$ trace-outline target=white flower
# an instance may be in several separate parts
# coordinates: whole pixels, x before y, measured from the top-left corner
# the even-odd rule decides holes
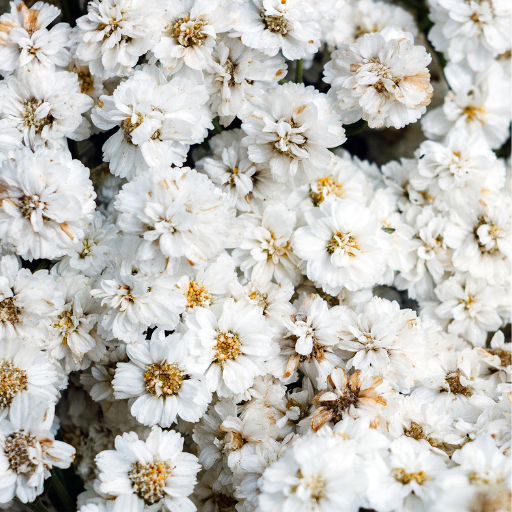
[[[380,32],[388,26],[393,26],[410,33],[416,37],[418,32],[414,18],[411,13],[400,6],[381,1],[367,0],[351,0],[342,2],[333,9],[332,3],[328,1],[330,19],[322,20],[323,38],[327,43],[330,51],[334,50],[342,44],[350,44],[363,35],[369,33]]]
[[[243,119],[255,105],[259,104],[268,89],[277,86],[278,81],[286,76],[287,67],[283,58],[279,56],[270,58],[265,54],[247,47],[236,39],[225,37],[217,43],[212,55],[212,61],[206,68],[207,75],[206,79],[209,87],[211,107],[213,113],[220,116],[220,122],[227,127],[235,117]]]
[[[203,379],[208,389],[222,397],[227,397],[244,392],[253,384],[254,378],[267,373],[263,362],[268,360],[273,351],[270,327],[263,316],[261,308],[252,305],[245,301],[236,302],[232,299],[227,299],[223,304],[222,311],[216,316],[212,310],[198,308],[186,318],[188,331],[184,337],[188,340],[191,357],[190,369],[193,373],[205,375]]]
[[[13,158],[5,161],[0,167],[0,236],[4,242],[11,244],[19,255],[28,260],[43,258],[57,258],[69,253],[74,244],[84,236],[84,229],[91,219],[95,205],[94,201],[95,195],[87,168],[79,160],[73,160],[67,151],[40,148],[36,154],[22,150],[16,153]]]
[[[89,96],[80,92],[80,87],[77,75],[66,71],[52,72],[39,67],[7,77],[2,85],[0,83],[2,103],[0,107],[0,119],[3,119],[7,126],[15,128],[18,132],[18,139],[32,149],[42,146],[62,148],[66,147],[65,137],[75,140],[85,140],[90,134],[88,121],[83,117],[84,112],[91,108],[93,101]]]
[[[117,224],[126,234],[139,235],[142,241],[137,253],[140,260],[150,260],[156,258],[168,263],[177,262],[183,257],[193,265],[204,266],[208,260],[218,255],[227,236],[228,212],[221,193],[206,176],[188,167],[182,168],[166,168],[155,170],[146,176],[142,175],[125,185],[115,200],[114,206],[120,213]]]
[[[498,191],[504,184],[505,172],[503,164],[488,147],[485,140],[475,134],[468,137],[466,130],[454,130],[449,133],[444,143],[426,141],[421,144],[416,153],[419,157],[417,171],[410,176],[410,182],[416,190],[425,192],[434,199],[433,205],[442,211],[453,208],[471,213],[479,199],[482,189]]]
[[[22,67],[34,63],[41,64],[52,71],[55,66],[66,66],[70,58],[70,54],[67,48],[69,42],[70,28],[67,23],[58,23],[49,30],[46,28],[60,15],[60,10],[55,6],[41,2],[29,9],[23,1],[10,1],[10,13],[6,13],[0,16],[0,70],[5,73],[13,72]]]
[[[132,510],[141,510],[145,506],[157,505],[152,509],[172,512],[176,510],[192,511],[195,507],[187,497],[192,493],[200,467],[194,455],[183,452],[183,439],[180,434],[174,431],[163,431],[158,427],[153,427],[146,441],[140,440],[135,432],[126,433],[115,438],[115,450],[107,450],[99,453],[95,458],[99,473],[99,491],[116,500],[115,511],[127,510],[122,505],[126,500],[126,495],[136,495],[137,502]]]
[[[54,278],[48,274],[48,270],[40,270],[33,273],[28,269],[22,268],[19,259],[12,255],[5,255],[0,260],[0,338],[5,341],[14,338],[31,338],[36,343],[42,346],[46,338],[50,324],[60,311],[63,305],[62,294],[57,290]]]
[[[190,375],[188,360],[188,350],[186,342],[176,333],[166,337],[163,333],[158,335],[153,334],[151,341],[144,340],[127,347],[127,354],[130,359],[130,363],[118,363],[113,383],[114,395],[117,399],[131,398],[131,413],[142,424],[152,426],[157,424],[163,427],[168,427],[177,420],[177,416],[188,422],[197,422],[206,411],[208,404],[211,400],[211,394],[197,378]]]
[[[295,381],[298,377],[297,370],[303,373],[319,388],[325,387],[327,377],[336,365],[341,364],[342,360],[336,347],[339,341],[337,331],[341,325],[333,311],[329,310],[326,302],[316,294],[311,294],[303,299],[296,313],[284,316],[279,325],[279,340],[280,352],[267,364],[273,375],[283,380],[287,383]]]
[[[44,480],[50,476],[51,467],[68,468],[74,459],[75,449],[70,445],[60,441],[56,441],[51,431],[54,418],[54,409],[53,405],[49,407],[45,402],[36,402],[34,398],[24,395],[21,399],[15,402],[9,413],[9,419],[0,423],[0,503],[9,503],[15,496],[23,503],[32,502],[43,492]]]
[[[340,149],[336,153],[331,155],[331,161],[323,171],[323,175],[308,184],[294,190],[287,202],[289,207],[299,206],[303,211],[314,206],[318,206],[327,198],[353,199],[365,204],[372,193],[371,187],[365,175],[364,170],[363,163],[344,150]]]
[[[448,332],[462,336],[476,346],[484,346],[487,338],[487,333],[494,331],[501,327],[502,321],[497,311],[505,300],[505,292],[501,287],[488,285],[484,279],[476,279],[466,274],[457,274],[437,286],[434,291],[436,296],[440,303],[435,309],[435,314],[440,318],[448,322]]]
[[[438,486],[446,469],[445,458],[432,452],[428,443],[424,441],[418,441],[404,436],[391,442],[389,458],[383,459],[378,455],[367,468],[368,484],[367,497],[371,507],[382,512],[414,510],[428,510],[430,505],[434,503],[439,491]]]
[[[212,52],[219,34],[227,31],[231,28],[233,16],[230,4],[225,0],[176,0],[171,2],[167,2],[163,20],[165,24],[159,40],[152,48],[153,55],[161,62],[165,71],[172,73],[180,70],[183,65],[193,70],[204,70],[212,61]]]
[[[385,269],[389,247],[385,234],[377,224],[374,214],[362,204],[352,199],[323,201],[318,208],[306,213],[307,226],[297,229],[293,239],[293,251],[307,263],[306,271],[308,277],[329,294],[336,295],[344,288],[353,291],[376,284],[381,279]]]
[[[8,341],[3,341],[0,345],[0,415],[22,397],[28,395],[47,403],[55,403],[59,397],[59,393],[57,389],[58,381],[58,374],[56,369],[50,362],[46,354],[41,351],[32,341],[22,341],[19,337]]]
[[[331,103],[326,96],[310,86],[289,82],[267,92],[261,104],[253,110],[251,114],[243,119],[242,129],[248,134],[242,141],[247,146],[249,159],[256,163],[266,163],[270,168],[274,179],[279,182],[291,182],[295,185],[300,185],[317,177],[320,169],[329,166],[331,155],[327,148],[340,146],[346,139],[345,133],[338,115],[334,113]]]
[[[451,89],[446,96],[443,105],[429,112],[422,120],[422,128],[428,138],[439,139],[455,128],[460,128],[466,131],[468,135],[475,134],[481,135],[493,149],[499,148],[509,137],[509,129],[511,118],[510,79],[505,74],[502,67],[496,62],[480,73],[475,73],[464,66],[449,63],[444,69],[444,74]]]
[[[427,67],[432,59],[422,46],[413,46],[413,38],[411,34],[391,27],[384,31],[365,35],[349,45],[341,45],[339,50],[332,53],[331,60],[326,64],[324,81],[331,84],[330,95],[336,103],[344,124],[350,124],[362,119],[366,120],[371,128],[377,128],[383,126],[401,128],[410,123],[414,123],[424,114],[432,96],[433,92]]]
[[[91,295],[96,298],[102,299],[101,304],[106,308],[100,319],[100,326],[99,333],[106,336],[107,340],[117,338],[128,343],[140,341],[143,334],[150,327],[158,326],[164,329],[174,329],[179,321],[179,314],[184,310],[186,302],[184,297],[176,287],[176,280],[165,273],[157,275],[148,275],[133,268],[131,264],[127,262],[120,269],[108,268],[99,279],[97,284],[98,288],[91,291]]]
[[[237,19],[233,29],[230,33],[230,37],[241,37],[242,43],[250,47],[263,51],[266,55],[274,56],[281,50],[285,58],[290,60],[301,59],[315,53],[320,45],[321,28],[317,21],[318,16],[313,6],[306,0],[288,0],[284,3],[280,0],[251,0],[238,3]]]
[[[486,206],[479,204],[469,217],[452,212],[452,222],[447,226],[445,234],[446,244],[454,249],[453,258],[453,264],[456,269],[462,271],[468,271],[473,277],[486,279],[489,285],[496,285],[504,283],[510,275],[510,259],[512,255],[511,236],[512,224],[510,210],[510,198],[506,193],[491,195],[486,201]]]
[[[78,276],[60,278],[58,282],[59,289],[63,295],[65,303],[60,313],[53,319],[49,335],[44,344],[48,354],[52,361],[62,361],[66,373],[78,370],[82,370],[89,366],[91,361],[99,361],[104,357],[106,352],[105,343],[97,333],[96,326],[101,312],[96,301],[92,300],[90,294],[91,289],[86,279]]]
[[[208,100],[208,94],[205,87],[183,78],[174,78],[168,83],[159,70],[151,66],[146,66],[117,87],[111,96],[102,95],[92,114],[92,119],[95,125],[104,130],[120,126],[119,130],[112,135],[103,146],[104,160],[110,163],[110,170],[114,175],[130,179],[151,169],[158,167],[183,164],[190,144],[202,142],[207,134],[207,128],[211,127],[211,119],[209,110],[205,105]]]
[[[472,69],[481,70],[500,54],[510,51],[511,43],[509,35],[510,21],[512,14],[511,4],[505,0],[429,0],[431,10],[430,17],[434,24],[428,35],[435,49],[445,53],[449,61],[458,63],[466,59]]]
[[[265,285],[273,280],[279,283],[286,279],[290,279],[294,285],[299,283],[301,275],[297,267],[299,259],[293,252],[290,244],[296,221],[296,214],[280,204],[268,204],[261,215],[251,214],[244,214],[236,220],[242,224],[240,228],[242,236],[232,254],[235,262],[245,274],[246,278],[257,284]]]
[[[335,510],[342,512],[356,512],[361,504],[360,493],[365,489],[366,481],[361,465],[361,460],[347,443],[340,442],[336,437],[306,436],[293,442],[282,457],[268,467],[263,474],[261,485],[262,493],[259,499],[260,509],[270,512],[280,512],[285,510],[307,512]]]
[[[68,256],[64,256],[60,261],[58,265],[59,274],[63,275],[67,272],[75,273],[79,272],[89,277],[94,277],[100,274],[111,261],[112,244],[118,231],[116,227],[105,219],[99,211],[95,211],[91,222],[84,231],[84,236],[70,251]]]
[[[415,313],[410,310],[401,310],[397,302],[374,297],[363,306],[362,311],[358,314],[351,310],[343,310],[340,314],[340,322],[341,328],[337,331],[340,338],[339,348],[350,355],[347,364],[347,370],[353,367],[357,370],[370,369],[393,384],[407,391],[414,385],[414,371],[421,367],[426,355],[426,339]]]
[[[158,2],[142,0],[93,0],[87,4],[88,14],[77,19],[77,26],[73,31],[73,38],[77,42],[76,55],[82,61],[88,63],[92,74],[106,79],[115,76],[127,76],[136,65],[140,56],[144,55],[151,47],[153,41],[155,25],[158,31],[159,19]]]
[[[216,260],[209,262],[208,267],[196,269],[193,266],[183,270],[185,274],[181,277],[177,283],[177,287],[181,290],[187,302],[187,312],[197,307],[203,307],[207,308],[222,302],[230,293],[230,285],[237,282],[237,276],[234,263],[231,257],[224,251]]]
[[[213,157],[205,157],[199,160],[196,164],[197,169],[204,171],[213,182],[217,186],[225,193],[228,207],[235,207],[241,211],[248,211],[250,207],[248,200],[250,194],[253,190],[253,177],[256,171],[256,165],[247,158],[247,148],[241,145],[241,140],[246,134],[240,129],[226,130],[210,139],[209,143],[213,153]]]

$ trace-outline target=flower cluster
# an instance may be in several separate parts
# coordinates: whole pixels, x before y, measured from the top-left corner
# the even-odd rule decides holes
[[[510,0],[428,0],[418,12],[385,0],[90,0],[62,0],[63,13],[54,3],[13,1],[0,19],[0,509],[56,510],[54,494],[67,506],[66,474],[83,483],[72,512],[455,512],[507,512],[511,498],[512,345],[510,341],[512,264],[511,168],[507,145],[511,121],[510,23],[512,12]]]

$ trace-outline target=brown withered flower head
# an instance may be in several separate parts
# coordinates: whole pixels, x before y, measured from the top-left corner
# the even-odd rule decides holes
[[[360,371],[357,371],[349,377],[344,369],[336,367],[327,379],[327,388],[316,395],[313,401],[316,409],[312,417],[311,428],[315,433],[325,424],[332,421],[336,423],[342,420],[344,416],[348,415],[355,419],[365,415],[374,419],[387,404],[386,400],[376,391],[383,381],[381,377]]]

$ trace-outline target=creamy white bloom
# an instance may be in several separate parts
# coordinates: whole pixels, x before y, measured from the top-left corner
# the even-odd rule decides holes
[[[242,236],[232,254],[235,262],[245,274],[246,278],[257,284],[265,285],[273,280],[279,283],[286,279],[297,285],[300,280],[301,275],[298,267],[299,259],[293,252],[290,244],[296,222],[295,212],[288,210],[284,205],[271,203],[266,206],[261,216],[256,214],[244,214],[237,218]]]
[[[453,258],[453,266],[459,271],[468,271],[474,278],[485,278],[490,285],[503,284],[510,277],[510,259],[512,255],[511,234],[512,226],[510,197],[503,192],[499,194],[493,194],[475,208],[470,216],[464,216],[452,211],[451,220],[445,231],[446,244],[454,249]]]
[[[473,70],[481,70],[499,55],[510,51],[511,43],[509,35],[510,29],[510,19],[512,15],[512,5],[505,0],[429,0],[431,10],[430,17],[434,24],[428,35],[429,39],[437,51],[444,52],[449,61],[456,63],[466,60]]]
[[[82,61],[88,63],[92,74],[104,78],[129,75],[141,56],[151,48],[155,34],[155,26],[159,28],[160,18],[158,1],[134,0],[93,0],[87,4],[88,13],[77,20],[77,26],[73,31],[73,37],[77,44],[76,55]]]
[[[318,208],[306,213],[307,226],[299,228],[295,233],[292,245],[295,253],[306,262],[306,272],[308,277],[329,294],[336,295],[344,288],[353,291],[376,284],[382,277],[385,270],[389,247],[388,241],[371,211],[358,201],[344,199],[323,201]]]
[[[114,206],[119,211],[118,226],[127,234],[140,236],[142,240],[137,253],[140,260],[163,260],[163,266],[178,261],[183,257],[193,265],[204,266],[208,260],[218,255],[227,237],[228,213],[222,194],[205,175],[199,174],[195,169],[185,168],[164,168],[155,170],[146,176],[142,175],[125,185],[115,200]]]
[[[367,497],[372,508],[384,512],[428,509],[430,505],[434,503],[439,491],[438,486],[446,469],[445,458],[432,452],[428,443],[403,436],[391,443],[389,456],[383,460],[379,455],[367,466],[368,486]]]
[[[247,158],[247,148],[242,145],[241,141],[245,134],[240,128],[227,131],[224,131],[210,139],[209,143],[213,153],[212,157],[205,157],[196,162],[197,169],[205,172],[215,185],[222,189],[229,207],[235,207],[242,212],[250,210],[249,198],[254,186],[253,177],[258,167]]]
[[[279,80],[285,77],[287,73],[287,66],[283,58],[279,56],[270,58],[262,52],[249,48],[237,39],[225,37],[218,42],[212,54],[212,61],[206,68],[206,81],[209,85],[210,101],[212,112],[220,117],[220,122],[225,126],[229,125],[235,117],[242,119],[248,115],[255,105],[260,104],[267,90],[277,86]]]
[[[158,41],[152,48],[152,52],[157,60],[161,63],[165,71],[172,74],[178,71],[184,66],[192,70],[203,70],[213,62],[212,51],[216,46],[219,34],[227,31],[231,28],[233,19],[232,5],[226,0],[175,0],[166,2],[165,11],[162,21],[164,25]]]
[[[414,46],[412,34],[391,27],[377,33],[366,34],[350,45],[343,45],[331,55],[332,60],[326,64],[324,81],[331,84],[330,94],[340,112],[343,123],[348,124],[364,119],[372,129],[384,126],[401,128],[410,123],[414,123],[424,114],[433,94],[429,73],[427,67],[432,59],[423,46]]]
[[[140,440],[135,432],[126,433],[115,438],[115,450],[104,450],[95,457],[98,469],[99,491],[117,502],[112,511],[119,512],[126,510],[126,503],[133,503],[135,507],[128,510],[141,510],[146,506],[154,506],[153,510],[160,510],[172,512],[176,510],[194,511],[195,507],[187,497],[192,493],[200,467],[194,455],[183,452],[183,439],[180,434],[174,431],[163,431],[158,427],[153,427],[145,442]],[[137,499],[135,503],[130,499],[125,495],[134,495]]]
[[[32,342],[17,338],[0,343],[0,380],[2,384],[0,388],[0,416],[25,395],[29,395],[38,400],[49,404],[57,401],[59,397],[58,387],[58,374],[56,369],[51,363],[45,353]]]
[[[132,415],[142,424],[152,426],[157,424],[163,427],[168,427],[177,421],[177,417],[189,422],[197,422],[206,411],[208,404],[211,400],[211,394],[202,382],[190,374],[188,349],[187,344],[177,333],[166,337],[164,333],[155,332],[150,340],[144,340],[127,347],[127,354],[130,359],[129,363],[118,363],[113,381],[114,395],[117,399],[130,398]]]
[[[57,266],[59,274],[63,275],[69,273],[81,273],[89,277],[94,277],[100,274],[111,261],[112,257],[112,243],[115,239],[118,229],[107,220],[99,211],[95,211],[92,219],[89,225],[85,228],[83,238],[74,245],[67,255],[62,258]]]
[[[13,255],[5,255],[0,260],[0,336],[2,340],[9,340],[13,338],[31,338],[33,342],[42,346],[47,336],[50,325],[59,313],[63,305],[62,295],[57,289],[55,279],[45,270],[40,270],[33,273],[28,269],[22,268],[19,259]]]
[[[209,110],[205,105],[209,98],[205,87],[184,78],[173,78],[169,83],[159,70],[153,66],[145,66],[117,87],[111,96],[102,95],[91,116],[95,125],[104,130],[120,126],[119,130],[112,135],[103,146],[103,156],[105,161],[110,163],[110,170],[114,175],[130,179],[151,169],[164,166],[182,165],[185,160],[190,144],[202,142],[211,126],[211,118]]]
[[[476,346],[484,346],[488,332],[496,331],[502,324],[502,320],[497,311],[505,301],[505,293],[502,287],[494,286],[489,286],[485,279],[476,279],[467,274],[458,273],[436,287],[434,292],[440,303],[435,309],[435,315],[447,322],[447,331],[462,336]]]
[[[330,51],[334,50],[342,44],[350,44],[363,35],[369,33],[380,32],[390,25],[410,33],[416,37],[418,32],[414,18],[411,13],[400,6],[381,1],[369,0],[343,0],[333,10],[331,2],[328,2],[330,19],[322,20],[323,38],[327,43]]]
[[[77,75],[66,71],[55,72],[38,67],[8,77],[0,85],[0,95],[2,102],[0,109],[0,117],[7,127],[15,128],[18,132],[18,140],[32,149],[41,146],[61,148],[66,148],[65,137],[75,140],[85,140],[90,134],[90,125],[82,115],[92,107],[93,101],[89,96],[82,93]]]
[[[337,345],[339,341],[337,331],[341,326],[340,322],[332,310],[328,309],[327,302],[314,293],[304,297],[296,312],[284,316],[279,323],[279,334],[277,338],[279,345],[279,353],[269,361],[268,366],[273,375],[287,383],[297,381],[301,372],[305,375],[320,389],[326,386],[327,378],[334,368],[342,362]]]
[[[3,162],[0,167],[0,237],[15,248],[16,253],[28,260],[43,258],[57,258],[69,253],[76,242],[84,237],[84,229],[90,221],[95,207],[95,193],[89,178],[89,171],[80,161],[72,159],[68,151],[41,148],[34,154],[28,150],[19,150],[14,157]]]
[[[54,420],[54,405],[49,406],[44,402],[38,402],[32,397],[25,395],[16,401],[10,411],[8,419],[0,423],[0,503],[9,503],[15,496],[23,503],[32,502],[44,491],[44,480],[50,476],[51,467],[68,468],[74,459],[75,449],[70,445],[60,441],[56,441],[52,432],[52,424]]]
[[[105,341],[97,334],[96,326],[101,312],[98,302],[93,300],[90,294],[91,288],[87,279],[79,276],[62,277],[57,280],[58,288],[63,295],[64,305],[59,314],[53,319],[48,337],[45,341],[44,345],[52,361],[60,361],[67,373],[78,370],[82,370],[88,367],[92,361],[100,362],[106,353]]]
[[[351,446],[333,437],[308,436],[294,441],[282,457],[268,467],[263,474],[263,479],[261,484],[262,492],[259,499],[260,508],[269,512],[278,512],[286,510],[295,510],[303,512],[314,512],[322,510],[338,510],[344,512],[356,512],[362,504],[360,494],[366,486],[366,479],[362,469],[361,460]]]
[[[443,71],[451,90],[446,95],[443,105],[432,110],[422,119],[422,128],[428,138],[439,139],[455,128],[461,128],[469,135],[476,134],[481,135],[493,149],[499,148],[507,139],[509,135],[509,128],[512,116],[511,110],[510,85],[510,78],[505,75],[502,66],[496,63],[492,64],[484,70],[478,73],[473,72],[466,66],[449,63]]]
[[[340,146],[346,139],[339,115],[334,112],[331,104],[326,95],[319,92],[313,87],[289,82],[267,92],[261,104],[243,119],[242,128],[248,135],[242,141],[248,148],[248,158],[255,163],[267,163],[275,180],[279,182],[291,181],[293,185],[300,185],[317,177],[321,168],[329,165],[331,154],[327,148]]]
[[[270,56],[274,56],[281,50],[285,58],[290,60],[301,59],[315,53],[320,45],[321,28],[317,21],[318,17],[316,10],[307,0],[288,0],[284,3],[280,0],[250,0],[246,2],[239,2],[237,12],[237,19],[229,37],[241,37],[242,43],[252,48],[258,49]]]
[[[223,304],[222,310],[215,314],[211,309],[197,308],[193,314],[187,315],[186,322],[189,331],[184,336],[188,340],[191,357],[190,370],[196,374],[204,375],[203,379],[208,389],[222,397],[229,397],[244,392],[253,384],[254,378],[266,373],[264,362],[270,358],[273,350],[271,327],[264,318],[262,309],[245,301],[236,302],[232,299],[227,299]]]
[[[397,302],[374,297],[363,306],[362,311],[358,314],[351,310],[343,310],[340,314],[340,326],[338,333],[340,339],[339,348],[349,354],[347,369],[353,368],[357,370],[370,369],[396,386],[400,389],[407,391],[413,386],[415,374],[423,364],[426,354],[426,337],[414,312],[410,310],[401,310]]]
[[[475,207],[480,197],[482,190],[491,191],[497,191],[503,186],[505,178],[505,169],[502,161],[498,160],[483,138],[475,134],[468,137],[466,130],[455,130],[449,133],[444,143],[429,141],[423,142],[416,152],[418,159],[417,171],[410,176],[410,182],[416,190],[427,193],[433,200],[433,205],[440,210],[446,210],[451,208],[468,211],[469,215]]]
[[[105,308],[100,320],[99,334],[106,336],[107,340],[117,338],[128,343],[133,343],[143,339],[143,334],[150,327],[158,326],[164,329],[174,329],[179,321],[179,315],[185,308],[185,298],[176,287],[176,279],[165,273],[154,275],[148,275],[133,267],[132,263],[127,261],[119,268],[107,268],[97,281],[97,288],[90,292],[93,297],[101,299],[101,303]]]
[[[16,70],[29,64],[40,64],[52,71],[55,66],[66,66],[70,58],[70,53],[67,47],[69,43],[70,28],[67,23],[58,23],[50,29],[46,28],[60,15],[60,10],[56,7],[46,3],[38,2],[29,9],[23,1],[10,1],[10,12],[0,15],[0,70],[5,74]]]

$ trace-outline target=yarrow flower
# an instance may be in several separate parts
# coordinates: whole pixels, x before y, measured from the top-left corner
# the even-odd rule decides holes
[[[324,81],[331,84],[330,95],[337,107],[345,124],[353,123],[361,119],[367,121],[370,127],[377,128],[383,126],[401,128],[410,123],[414,123],[424,114],[433,94],[429,73],[427,67],[431,59],[422,46],[414,46],[412,35],[392,28],[377,33],[366,34],[350,45],[341,45],[332,55],[332,60],[326,65]]]

